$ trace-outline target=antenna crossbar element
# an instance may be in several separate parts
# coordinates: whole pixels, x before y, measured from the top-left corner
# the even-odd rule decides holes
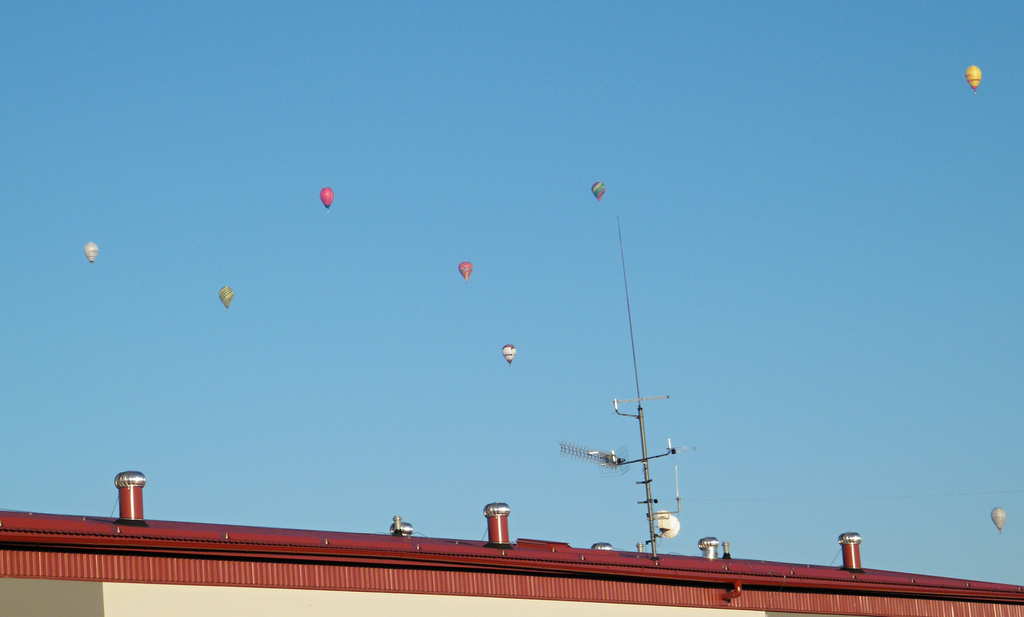
[[[669,399],[670,395],[660,395],[662,396],[643,397],[639,397],[627,399],[613,399],[613,409],[616,414],[629,417],[637,418],[638,416],[635,414],[624,413],[620,411],[620,404],[631,403],[635,402],[638,403],[638,413],[641,406],[644,401]]]
[[[626,399],[612,399],[616,403],[624,403],[639,402],[651,400],[657,400],[668,399],[671,397],[668,395],[660,395],[658,396],[640,397],[636,398]]]

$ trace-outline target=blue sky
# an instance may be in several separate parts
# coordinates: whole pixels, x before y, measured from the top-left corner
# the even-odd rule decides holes
[[[1024,486],[1019,478],[1022,392],[1020,154],[1024,11],[1018,3],[522,3],[500,6],[481,3],[109,3],[101,8],[42,2],[0,6],[2,64],[0,221],[6,231],[0,402],[5,426],[0,509],[108,515],[116,471],[138,468],[148,474],[147,513],[151,518],[379,532],[399,513],[425,535],[476,539],[485,532],[481,506],[497,499],[512,505],[511,535],[631,548],[645,533],[635,472],[619,477],[558,456],[559,440],[639,452],[635,423],[611,414],[610,400],[634,392],[614,222],[623,220],[643,394],[673,396],[648,407],[650,440],[697,447],[678,457],[684,500],[681,535],[660,548],[690,555],[705,534],[731,540],[736,557],[829,564],[840,532],[859,530],[867,567],[1020,583]],[[658,496],[672,499],[672,462],[655,464]],[[976,62],[986,75],[976,96],[963,81],[963,69]],[[998,536],[987,516],[996,504],[1008,511],[1007,531]],[[335,187],[335,205],[326,212],[316,196],[323,185]],[[236,289],[230,311],[216,297],[224,283]],[[466,258],[476,265],[468,286],[455,269]],[[499,356],[505,342],[520,348],[511,368]],[[93,266],[81,254],[88,240],[103,251]],[[599,204],[587,190],[599,178],[609,188]]]

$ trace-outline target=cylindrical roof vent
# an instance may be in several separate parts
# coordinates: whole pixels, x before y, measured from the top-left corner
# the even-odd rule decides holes
[[[403,521],[399,515],[395,515],[389,530],[389,534],[396,536],[411,536],[414,532],[414,528],[410,523]]]
[[[708,559],[718,559],[718,549],[720,542],[716,537],[704,537],[699,540],[697,546],[703,552],[703,556]]]
[[[612,544],[605,542],[596,542],[591,547],[592,550],[600,550],[609,551],[614,550]]]
[[[842,549],[843,564],[842,568],[849,571],[858,572],[862,571],[860,547],[862,542],[862,538],[860,534],[856,532],[847,532],[842,534],[838,537],[838,541]]]
[[[125,471],[115,475],[114,484],[119,493],[119,518],[123,521],[139,521],[144,520],[143,501],[143,489],[147,481],[145,475],[138,471]]]
[[[487,519],[488,531],[488,547],[507,548],[511,547],[508,523],[508,518],[511,510],[508,504],[500,502],[496,502],[485,505],[483,512]]]

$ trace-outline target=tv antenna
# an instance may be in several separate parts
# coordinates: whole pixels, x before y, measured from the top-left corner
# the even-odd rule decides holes
[[[560,442],[560,452],[564,455],[576,458],[583,461],[593,463],[610,470],[616,470],[629,463],[625,458],[616,454],[615,450],[604,451],[602,450],[589,448],[568,442]]]
[[[641,462],[643,479],[636,483],[644,486],[645,499],[636,503],[646,505],[649,537],[645,543],[638,543],[638,549],[642,549],[644,544],[650,545],[652,559],[657,559],[657,541],[659,537],[672,538],[679,532],[679,520],[674,516],[680,512],[681,501],[679,496],[678,469],[676,467],[676,511],[655,510],[653,506],[659,502],[654,496],[653,481],[650,471],[650,461],[675,454],[680,450],[692,450],[693,448],[675,448],[669,438],[665,452],[653,456],[649,454],[644,413],[644,402],[669,399],[668,395],[646,397],[641,394],[634,332],[620,219],[616,217],[618,237],[633,366],[636,397],[626,399],[612,399],[613,411],[618,415],[638,420],[641,444],[641,458],[628,460],[616,454],[614,450],[606,451],[587,448],[565,442],[560,443],[562,453],[606,468],[615,469]],[[636,413],[623,411],[622,405],[629,405],[636,402]]]

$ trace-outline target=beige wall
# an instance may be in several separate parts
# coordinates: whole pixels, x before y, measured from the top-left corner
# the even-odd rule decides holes
[[[340,615],[430,617],[560,617],[570,615],[584,615],[596,617],[817,617],[810,615],[792,615],[785,613],[721,609],[689,608],[451,596],[202,586],[136,584],[0,578],[0,617],[336,617]]]
[[[102,583],[94,582],[0,578],[0,617],[104,617]]]
[[[561,617],[569,615],[586,615],[590,617],[711,617],[763,617],[763,611],[748,611],[567,602],[452,596],[276,589],[104,583],[105,617],[321,617],[336,617],[340,615],[418,617]]]

